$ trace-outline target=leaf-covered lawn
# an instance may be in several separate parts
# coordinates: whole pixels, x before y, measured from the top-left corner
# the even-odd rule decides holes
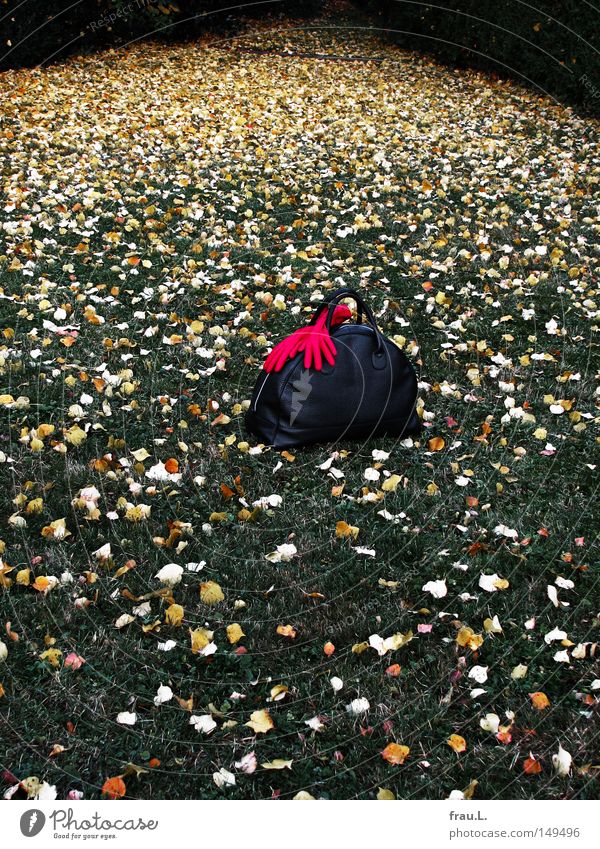
[[[38,776],[42,795],[129,796],[140,798],[271,797],[443,798],[461,792],[481,798],[592,797],[598,764],[598,554],[594,511],[598,460],[598,125],[517,85],[442,67],[357,32],[310,28],[174,47],[144,43],[38,70],[5,73],[1,80],[0,339],[1,738],[5,788],[11,794],[17,779]],[[365,290],[383,330],[412,357],[420,372],[421,439],[337,443],[282,454],[259,446],[243,432],[243,415],[263,360],[274,343],[308,319],[308,306],[342,283]],[[383,59],[340,61],[289,55],[310,52]]]

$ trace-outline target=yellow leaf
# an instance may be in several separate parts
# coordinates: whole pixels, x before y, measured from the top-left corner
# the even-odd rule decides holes
[[[290,689],[285,685],[280,684],[273,687],[270,692],[270,697],[272,701],[280,701]]]
[[[536,692],[534,693],[530,693],[530,697],[533,707],[538,710],[542,710],[546,708],[551,704],[548,698],[545,693],[541,692]]]
[[[457,644],[462,647],[467,647],[474,651],[478,649],[483,643],[483,637],[479,634],[475,634],[471,628],[464,626],[459,629],[456,638]]]
[[[389,743],[381,753],[382,758],[392,765],[399,765],[403,764],[410,751],[409,747],[395,743]]]
[[[464,798],[468,800],[472,799],[476,788],[478,785],[478,779],[473,779],[468,786],[463,792]]]
[[[368,641],[362,641],[364,642],[354,644],[351,651],[355,654],[362,654],[366,650],[370,648],[370,645]]]
[[[233,623],[228,625],[226,629],[227,637],[230,644],[234,645],[245,635],[239,623]]]
[[[386,492],[395,492],[399,483],[401,482],[401,478],[398,474],[394,474],[389,477],[385,479],[381,487],[382,490]]]
[[[209,521],[212,523],[220,522],[224,522],[228,520],[228,516],[227,512],[212,512],[209,517]]]
[[[280,770],[286,768],[291,770],[293,760],[286,760],[278,758],[270,762],[261,763],[261,768],[269,770]]]
[[[266,733],[274,728],[274,723],[267,709],[263,709],[261,710],[257,710],[252,713],[249,721],[245,725],[251,728],[256,733]]]
[[[50,585],[49,579],[45,576],[38,576],[35,580],[32,586],[36,590],[40,592],[44,592],[49,589]]]
[[[165,615],[165,622],[174,627],[178,627],[182,624],[184,613],[184,609],[181,605],[174,603],[167,608]]]
[[[27,587],[30,583],[30,577],[31,571],[28,567],[17,572],[16,579],[16,583]]]
[[[341,538],[350,537],[357,538],[359,531],[358,527],[349,525],[349,524],[342,520],[341,520],[336,523],[336,537]]]
[[[66,522],[65,517],[52,522],[47,526],[44,527],[41,532],[42,536],[61,540],[71,535],[71,532],[66,527]]]
[[[52,648],[53,649],[48,649],[39,655],[40,659],[48,662],[52,667],[57,668],[60,666],[60,660],[62,656],[62,651],[58,649]]]
[[[405,645],[413,639],[413,632],[409,630],[406,634],[398,633],[393,634],[390,638],[386,638],[385,643],[389,650],[397,650]]]
[[[381,788],[380,786],[377,796],[377,800],[395,800],[396,798],[394,793],[390,790],[386,788]]]
[[[190,628],[191,648],[192,653],[199,653],[212,641],[213,632],[202,628],[192,630]]]
[[[55,429],[53,425],[49,424],[40,424],[37,428],[37,436],[41,439],[45,438],[53,433]]]
[[[188,711],[192,711],[194,707],[194,699],[192,695],[187,700],[175,695],[175,699],[181,708]]]
[[[224,595],[219,584],[213,581],[209,581],[200,584],[200,597],[203,603],[210,605],[218,604],[220,602],[224,600]]]
[[[295,638],[297,634],[296,630],[293,626],[289,625],[278,625],[276,629],[277,634],[291,639]]]
[[[74,425],[65,432],[65,438],[68,443],[73,445],[77,447],[87,438],[87,434],[78,425]]]
[[[460,753],[466,751],[466,741],[461,735],[453,734],[448,738],[447,743],[456,753]]]

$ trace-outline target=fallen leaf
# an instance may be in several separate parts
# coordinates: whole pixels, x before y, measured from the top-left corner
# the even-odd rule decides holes
[[[409,747],[392,742],[387,745],[381,753],[381,755],[390,765],[399,765],[403,764],[410,751]]]
[[[108,797],[110,799],[119,799],[124,797],[126,793],[126,786],[121,776],[115,776],[117,777],[108,778],[104,783],[101,790],[101,794]]]
[[[453,734],[448,738],[447,743],[456,753],[460,753],[464,752],[467,748],[465,738],[457,734]]]
[[[200,597],[203,603],[210,605],[214,605],[219,603],[224,600],[224,595],[219,584],[213,581],[209,581],[200,584]]]
[[[268,710],[263,709],[261,710],[257,710],[252,713],[249,721],[245,725],[251,728],[256,733],[265,733],[274,728],[274,723]]]

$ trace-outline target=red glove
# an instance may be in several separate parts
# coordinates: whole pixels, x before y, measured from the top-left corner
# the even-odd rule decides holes
[[[335,346],[326,326],[328,310],[324,309],[315,323],[307,325],[297,330],[274,347],[267,357],[262,368],[267,371],[280,371],[288,359],[295,357],[297,353],[304,351],[304,367],[309,368],[314,365],[315,369],[321,371],[323,363],[323,355],[330,365],[334,364],[336,352]],[[343,304],[335,307],[332,317],[332,326],[338,326],[351,316],[351,310]]]

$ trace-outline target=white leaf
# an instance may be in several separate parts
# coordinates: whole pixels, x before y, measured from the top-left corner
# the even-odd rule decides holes
[[[559,651],[558,650],[555,654],[553,659],[557,662],[571,663],[567,649]]]
[[[564,749],[560,743],[559,745],[558,752],[552,756],[553,765],[557,774],[562,777],[568,776],[571,770],[572,762],[572,757],[570,753]]]
[[[254,773],[257,767],[257,760],[256,756],[254,752],[250,752],[242,757],[240,761],[234,763],[235,768],[246,774],[250,774]]]
[[[488,667],[477,665],[472,667],[468,674],[468,677],[474,680],[478,683],[485,683],[488,678]]]
[[[494,532],[499,535],[516,540],[518,539],[518,534],[517,530],[510,528],[503,524],[499,524],[494,528]]]
[[[164,584],[170,587],[173,587],[179,583],[184,570],[180,565],[173,563],[169,563],[164,566],[154,576]]]
[[[210,734],[217,726],[217,724],[210,714],[204,715],[192,715],[189,720],[189,724],[192,725],[197,732],[201,732],[205,734]]]
[[[485,717],[480,720],[480,726],[484,731],[488,731],[495,734],[498,733],[500,720],[497,714],[492,713],[488,713]]]
[[[265,555],[265,559],[273,563],[284,562],[288,562],[298,553],[294,544],[283,544],[276,547],[276,551],[272,552],[269,554]]]
[[[365,698],[363,697],[361,698],[354,699],[351,703],[346,706],[346,710],[353,716],[357,716],[368,711],[370,707],[370,702]]]
[[[496,592],[497,590],[496,582],[500,580],[499,576],[495,573],[488,575],[481,573],[479,581],[479,587],[487,592]]]
[[[137,719],[136,713],[124,711],[119,713],[116,720],[119,724],[132,726],[136,723]]]
[[[435,598],[444,598],[447,594],[447,587],[444,579],[437,579],[439,580],[430,581],[423,585],[422,589],[424,592],[428,592]]]
[[[154,698],[154,704],[157,706],[161,704],[165,703],[169,701],[173,698],[173,693],[172,689],[168,686],[164,685],[160,685],[157,691],[157,694]]]
[[[528,669],[527,665],[521,664],[516,665],[511,672],[511,676],[514,680],[518,680],[524,678],[527,673]]]
[[[553,629],[544,636],[545,643],[549,645],[554,641],[559,641],[567,638],[567,632],[560,630],[557,626]]]
[[[116,628],[120,629],[126,626],[135,620],[135,617],[128,613],[124,613],[116,620],[115,625]]]
[[[217,787],[220,789],[226,788],[230,786],[235,786],[236,782],[235,775],[222,767],[218,772],[213,773],[213,780]]]

